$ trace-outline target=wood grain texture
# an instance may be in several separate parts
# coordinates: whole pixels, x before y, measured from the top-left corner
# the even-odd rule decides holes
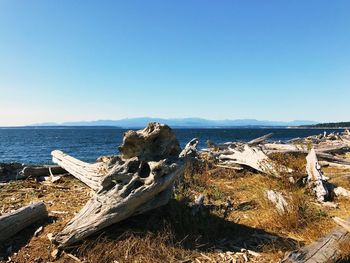
[[[76,159],[58,150],[52,152],[53,160],[95,191],[94,195],[73,219],[54,237],[54,241],[61,248],[71,245],[111,225],[134,215],[142,213],[166,204],[172,195],[174,181],[182,175],[189,156],[196,156],[196,147],[198,140],[193,140],[187,144],[183,151],[179,148],[179,144],[173,132],[168,126],[156,123],[151,123],[144,130],[126,132],[123,139],[123,143],[119,148],[122,154],[116,156],[100,158],[100,162],[89,164]]]
[[[28,205],[13,212],[5,214],[0,217],[0,242],[2,242],[14,235],[23,229],[27,227],[40,220],[45,219],[48,215],[46,207],[43,202],[39,202],[32,204]]]
[[[344,242],[350,242],[350,234],[347,230],[342,227],[337,227],[326,236],[296,251],[289,253],[281,263],[323,263],[336,262],[339,258],[339,251],[338,247],[339,243]],[[350,223],[350,217],[347,221],[347,223]]]

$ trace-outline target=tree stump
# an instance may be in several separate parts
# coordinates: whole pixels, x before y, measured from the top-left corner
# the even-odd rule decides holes
[[[124,134],[123,143],[119,148],[121,155],[105,158],[100,158],[100,162],[93,164],[89,164],[82,162],[59,151],[52,151],[53,160],[95,191],[95,194],[82,209],[66,226],[63,230],[54,237],[54,242],[58,243],[61,248],[68,246],[89,236],[104,228],[134,215],[142,213],[160,206],[166,204],[171,196],[174,181],[183,174],[185,163],[188,155],[193,154],[195,142],[189,144],[182,152],[175,135],[169,126],[151,122],[145,129],[137,131],[129,131]]]

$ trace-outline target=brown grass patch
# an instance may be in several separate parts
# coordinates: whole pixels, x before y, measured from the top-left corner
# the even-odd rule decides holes
[[[346,240],[344,240],[338,244],[338,252],[340,256],[340,261],[343,262],[350,262],[350,240],[348,239]]]
[[[281,181],[287,189],[295,188],[296,184],[290,181],[290,177],[292,177],[295,183],[299,181],[306,175],[306,160],[304,154],[291,154],[273,153],[268,156],[273,160],[273,165],[275,169],[281,177]],[[293,171],[291,174],[285,167],[292,169]]]

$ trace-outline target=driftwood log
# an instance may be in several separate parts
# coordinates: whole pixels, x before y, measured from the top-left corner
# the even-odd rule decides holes
[[[58,151],[52,151],[53,160],[95,191],[94,195],[74,218],[67,224],[65,228],[54,237],[54,242],[63,248],[87,237],[108,226],[134,215],[146,212],[167,203],[172,193],[174,181],[182,175],[188,155],[193,153],[195,145],[199,143],[194,140],[182,151],[174,133],[168,126],[157,123],[150,123],[145,129],[137,131],[129,131],[124,134],[123,143],[119,148],[121,155],[103,158],[97,164],[87,164]]]
[[[202,150],[208,153],[209,157],[212,158],[218,162],[218,166],[223,167],[231,167],[235,168],[244,167],[249,167],[259,172],[260,172],[277,176],[279,175],[279,173],[274,165],[272,160],[264,153],[260,146],[256,145],[251,145],[247,143],[235,142],[237,143],[229,142],[231,143],[222,144],[218,147],[207,149]],[[281,167],[287,172],[291,172],[291,169],[285,167]]]
[[[313,147],[317,155],[320,159],[328,162],[332,165],[333,163],[337,165],[340,164],[345,167],[350,167],[350,161],[344,158],[340,158],[335,154],[342,154],[350,152],[350,137],[348,134],[348,130],[346,130],[342,133],[333,133],[327,134],[326,132],[322,134],[318,135],[311,136],[301,139],[299,138],[291,140],[286,143],[263,143],[260,145],[266,154],[277,153],[297,153],[308,154],[310,145]]]
[[[17,210],[13,212],[5,214],[0,217],[0,242],[2,242],[14,235],[23,229],[27,227],[40,220],[45,219],[48,215],[45,204],[43,202],[39,202],[24,207]]]
[[[345,221],[343,220],[339,221],[343,224],[348,227],[348,230],[343,226],[335,228],[333,231],[326,236],[304,247],[299,250],[289,253],[284,260],[281,261],[284,263],[316,263],[337,262],[339,259],[339,251],[338,247],[340,243],[345,242],[350,242],[350,232],[348,232],[350,228],[350,218]]]
[[[265,143],[267,144],[263,144],[264,151],[268,154],[273,153],[304,153],[308,152],[308,145],[300,144],[275,143]],[[326,145],[320,146],[318,145],[314,145],[314,148],[317,154],[338,153],[342,153],[349,152],[350,150],[348,144],[344,145],[345,144],[335,144],[337,145],[331,144],[333,145]]]
[[[306,168],[308,176],[307,179],[309,185],[312,189],[316,196],[318,202],[324,202],[328,200],[330,196],[330,192],[327,187],[327,182],[328,178],[324,176],[323,172],[321,171],[321,167],[318,161],[315,150],[311,149],[309,154],[307,155],[306,159],[307,161]]]
[[[273,166],[270,164],[272,163],[268,156],[258,147],[250,146],[247,144],[235,143],[237,144],[231,144],[226,151],[221,152],[218,157],[219,161],[224,161],[225,164],[230,164],[230,163],[248,166],[260,172],[271,174],[275,173]]]
[[[297,145],[285,144],[270,143],[268,144],[261,145],[264,152],[268,155],[274,153],[280,153],[284,154],[291,153],[298,153],[308,155],[309,151],[306,146],[299,146]],[[344,158],[340,158],[332,154],[324,152],[319,151],[315,149],[315,151],[319,159],[326,161],[330,164],[342,165],[346,168],[350,167],[350,160],[348,160]]]
[[[7,182],[17,180],[23,180],[28,178],[37,177],[43,177],[47,176],[62,175],[68,172],[58,165],[44,165],[40,166],[32,165],[25,165],[17,163],[11,163],[9,164],[0,164],[0,182]]]
[[[266,141],[268,139],[273,136],[273,133],[268,133],[270,134],[267,134],[252,140],[248,142],[248,145],[256,145],[261,144],[261,143]]]
[[[44,165],[42,166],[26,166],[18,173],[21,175],[25,177],[34,177],[47,176],[52,174],[56,175],[59,174],[63,174],[67,172],[66,170],[61,167],[57,165]]]

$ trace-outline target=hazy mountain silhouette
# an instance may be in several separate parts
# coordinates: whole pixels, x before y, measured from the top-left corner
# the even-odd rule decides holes
[[[162,118],[141,117],[139,118],[128,118],[117,120],[107,120],[85,121],[68,122],[60,123],[44,123],[34,124],[30,126],[115,126],[125,128],[140,127],[144,127],[150,122],[158,122],[168,124],[169,126],[176,127],[201,128],[210,127],[230,127],[253,126],[290,126],[309,125],[316,124],[319,122],[304,120],[297,120],[289,122],[278,121],[258,120],[254,119],[220,120],[211,120],[200,118],[172,118],[168,119]]]

